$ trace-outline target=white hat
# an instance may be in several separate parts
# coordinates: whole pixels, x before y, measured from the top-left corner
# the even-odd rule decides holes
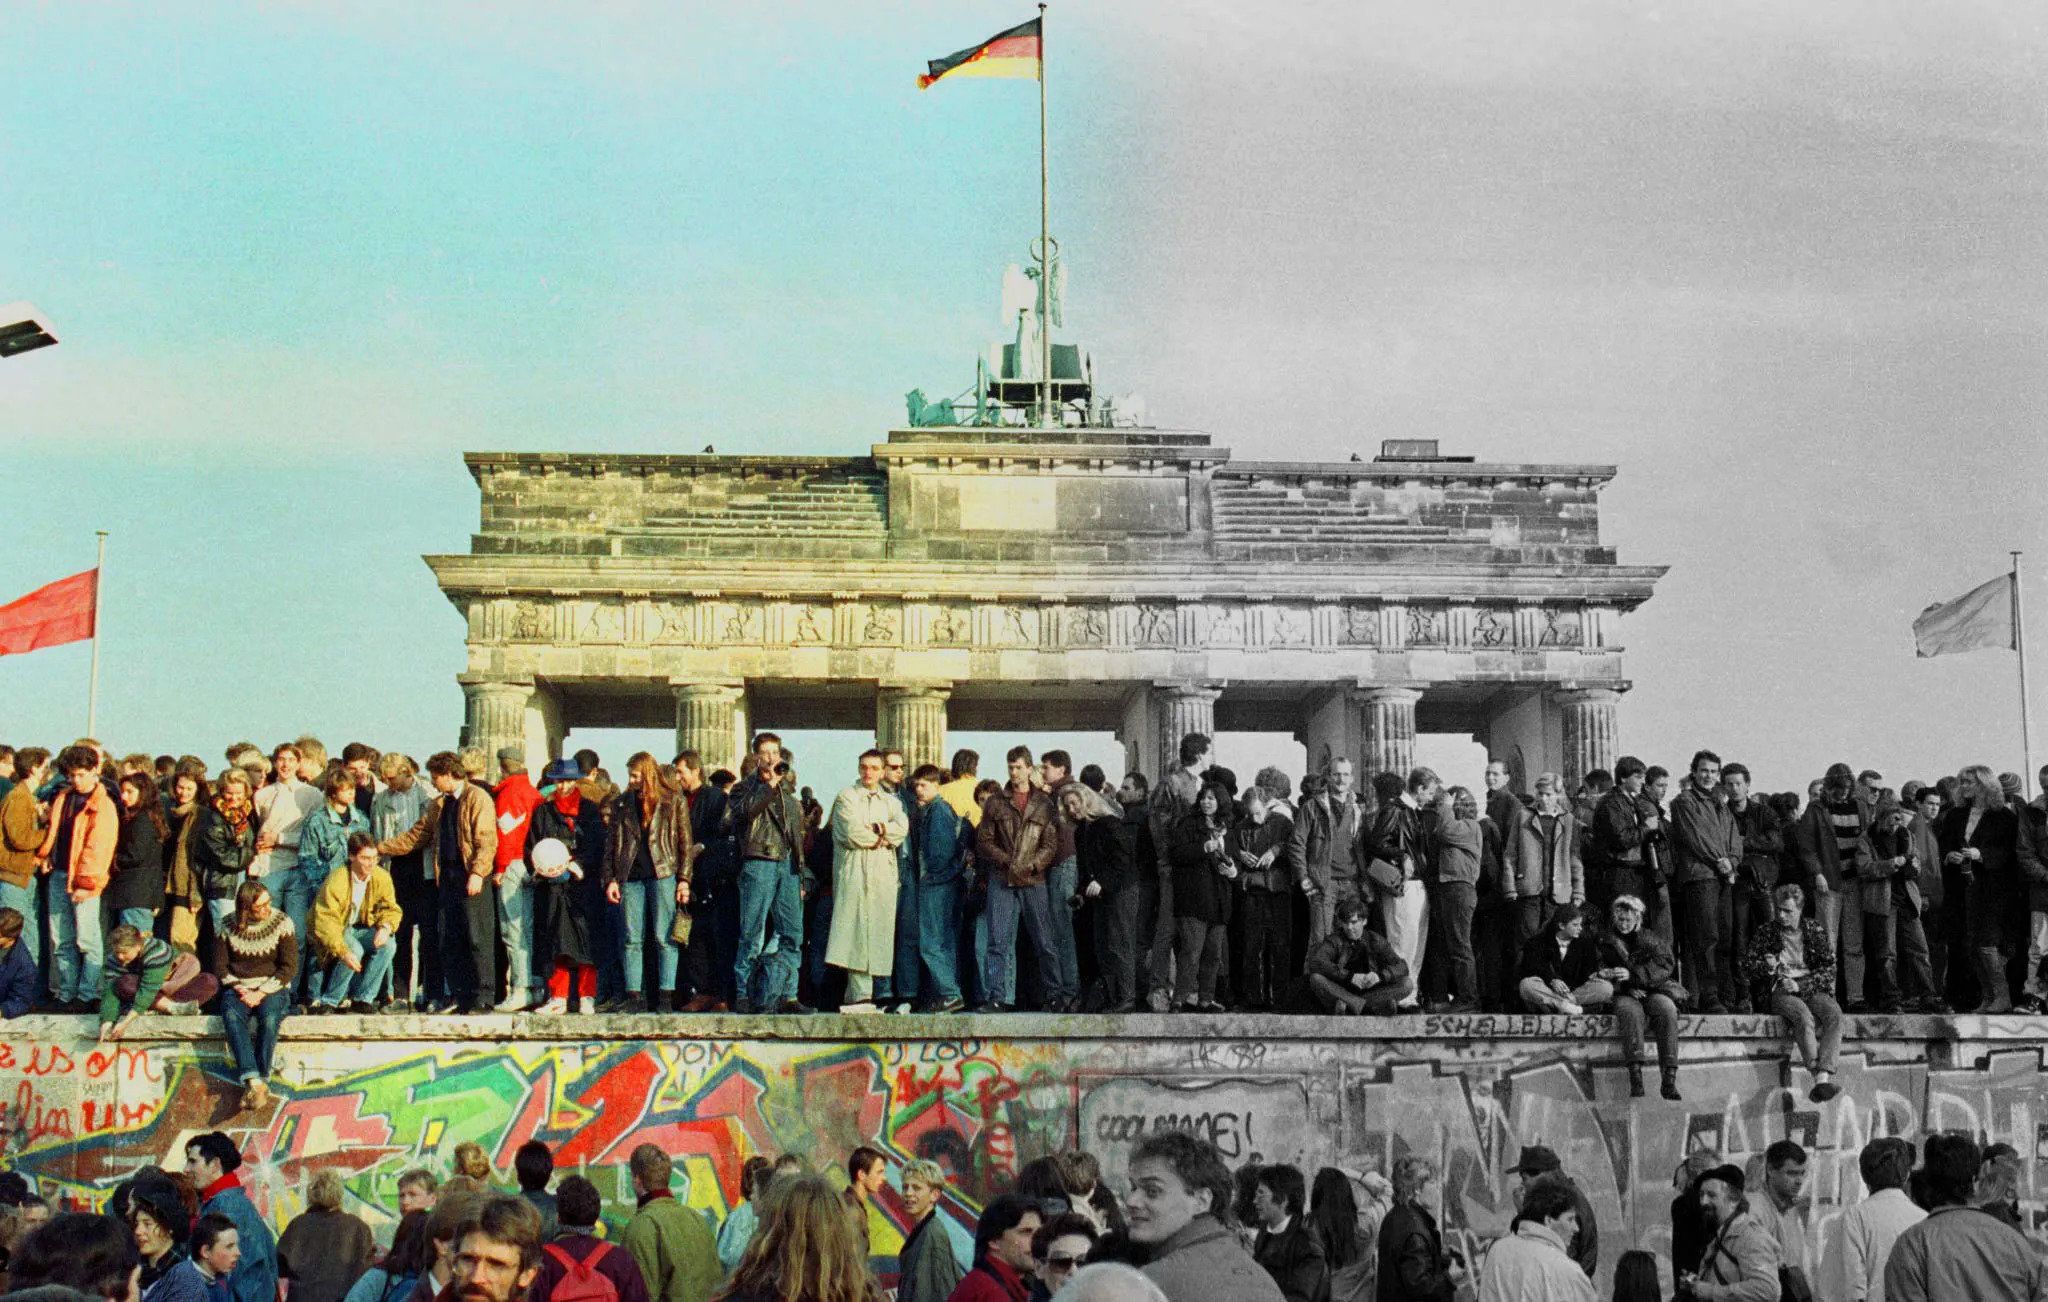
[[[1627,907],[1640,915],[1646,912],[1643,902],[1636,896],[1625,894],[1616,897],[1612,902],[1611,907],[1618,908]]]

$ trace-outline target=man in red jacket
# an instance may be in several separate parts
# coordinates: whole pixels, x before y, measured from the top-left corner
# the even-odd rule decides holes
[[[99,899],[107,884],[119,834],[119,809],[102,782],[101,756],[91,747],[74,744],[59,754],[56,768],[67,784],[52,797],[48,831],[38,853],[40,873],[49,875],[48,902],[51,930],[51,989],[60,1011],[87,1012],[98,1005],[104,948]]]

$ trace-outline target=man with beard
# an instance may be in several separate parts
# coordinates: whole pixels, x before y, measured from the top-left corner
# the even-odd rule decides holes
[[[1744,1195],[1744,1177],[1741,1169],[1731,1164],[1709,1171],[1698,1184],[1703,1209],[1714,1225],[1714,1234],[1694,1274],[1680,1276],[1679,1298],[1696,1302],[1778,1302],[1780,1291],[1778,1244],[1769,1231],[1750,1214]]]
[[[524,1299],[537,1274],[541,1258],[540,1215],[533,1205],[516,1196],[496,1195],[480,1203],[473,1219],[464,1224],[457,1235],[453,1277],[436,1302],[513,1302]]]

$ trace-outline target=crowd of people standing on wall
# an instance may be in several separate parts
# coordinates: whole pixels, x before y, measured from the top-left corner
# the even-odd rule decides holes
[[[1489,1243],[1455,1233],[1441,1218],[1447,1198],[1431,1159],[1401,1152],[1386,1175],[1256,1161],[1231,1170],[1213,1144],[1187,1131],[1152,1132],[1131,1147],[1121,1190],[1111,1191],[1094,1154],[1069,1148],[1031,1161],[973,1214],[943,1165],[859,1146],[824,1174],[795,1154],[746,1158],[736,1203],[719,1219],[660,1146],[640,1144],[626,1164],[633,1204],[611,1208],[586,1174],[558,1174],[552,1149],[534,1139],[513,1157],[515,1190],[505,1187],[475,1140],[457,1145],[449,1172],[413,1167],[396,1179],[398,1221],[379,1236],[351,1209],[338,1166],[304,1176],[304,1210],[276,1225],[242,1181],[243,1154],[221,1131],[187,1137],[179,1170],[144,1167],[112,1189],[102,1212],[53,1212],[16,1173],[0,1173],[0,1289],[29,1302],[686,1302],[1146,1302],[1593,1302],[1604,1263],[1614,1302],[1872,1302],[2039,1302],[2048,1295],[2048,1259],[2020,1224],[2020,1154],[1954,1134],[1870,1140],[1859,1153],[1860,1198],[1821,1227],[1806,1196],[1810,1155],[1783,1139],[1746,1167],[1700,1148],[1674,1174],[1665,1278],[1652,1252],[1602,1237],[1591,1202],[1549,1147],[1525,1146],[1508,1174],[1509,1222]],[[894,1254],[874,1250],[876,1227],[899,1236]]]
[[[1638,1093],[1649,1038],[1657,1042],[1664,1094],[1678,1098],[1675,1027],[1679,1012],[1781,1015],[1823,1100],[1830,1096],[1843,1012],[2042,1011],[2048,996],[2048,808],[1984,766],[1897,787],[1837,763],[1802,794],[1759,792],[1748,769],[1702,749],[1678,778],[1629,756],[1575,784],[1545,772],[1523,797],[1506,762],[1489,762],[1480,791],[1446,784],[1430,769],[1360,775],[1341,755],[1296,783],[1270,767],[1243,781],[1190,733],[1169,773],[1107,775],[1059,750],[1010,749],[1001,774],[983,778],[975,751],[909,768],[900,750],[871,748],[827,806],[798,781],[793,752],[761,732],[737,771],[707,770],[696,753],[631,755],[618,784],[589,750],[527,772],[523,749],[469,750],[413,759],[356,743],[332,758],[317,740],[233,748],[217,774],[195,757],[115,756],[89,739],[61,749],[0,747],[0,1010],[97,1012],[103,1038],[120,1038],[140,1013],[218,1010],[239,1072],[260,1106],[282,1020],[316,1012],[611,1012],[1294,1011],[1373,1016],[1491,1011],[1613,1014]]]

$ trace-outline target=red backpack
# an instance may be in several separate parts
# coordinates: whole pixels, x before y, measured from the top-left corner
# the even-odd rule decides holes
[[[620,1295],[614,1280],[595,1268],[614,1247],[610,1242],[600,1242],[585,1261],[578,1262],[557,1244],[548,1244],[544,1250],[556,1259],[565,1270],[564,1277],[557,1283],[549,1296],[548,1302],[619,1302]]]

